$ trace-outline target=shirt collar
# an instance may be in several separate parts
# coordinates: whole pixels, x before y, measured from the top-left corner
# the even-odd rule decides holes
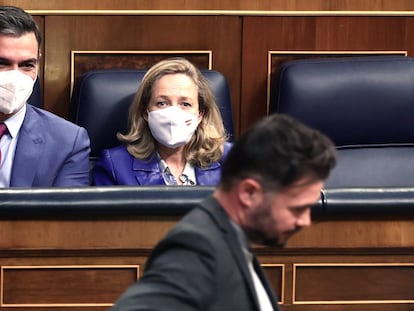
[[[187,162],[182,173],[180,177],[183,184],[184,185],[196,185],[195,171],[194,166]],[[177,184],[177,182],[170,172],[170,171],[167,164],[165,160],[162,159],[158,152],[156,152],[159,164],[164,180],[165,181],[167,185],[172,185]]]
[[[15,138],[19,132],[24,120],[26,112],[26,105],[22,105],[24,106],[15,114],[3,122],[6,124],[8,131],[12,138]]]
[[[240,244],[243,249],[249,251],[250,247],[250,243],[246,235],[240,226],[233,221],[231,219],[230,222],[232,226],[235,230],[238,240]]]

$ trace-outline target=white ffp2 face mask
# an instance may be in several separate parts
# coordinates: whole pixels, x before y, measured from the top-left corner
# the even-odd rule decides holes
[[[0,71],[0,112],[5,114],[9,114],[13,113],[17,111],[25,104],[27,100],[30,96],[33,90],[34,80],[29,76],[24,74],[18,70],[11,70],[7,71]]]
[[[196,129],[199,123],[198,116],[187,112],[179,108],[174,106],[148,112],[148,121],[150,130],[154,138],[161,144],[170,148],[175,148],[186,144],[190,140]]]

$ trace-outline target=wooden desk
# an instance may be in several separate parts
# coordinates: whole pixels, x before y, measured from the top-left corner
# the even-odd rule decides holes
[[[123,189],[116,194],[97,189],[79,190],[70,190],[62,195],[47,191],[41,195],[35,191],[28,194],[18,190],[0,194],[0,222],[1,310],[107,310],[120,294],[142,274],[145,262],[153,247],[175,223],[197,201],[212,191],[206,188],[197,195],[184,200],[171,191],[169,201],[163,201],[163,196],[155,190],[144,190],[137,194],[136,189]],[[414,216],[411,212],[411,205],[407,205],[406,216],[401,211],[395,216],[379,212],[375,215],[364,213],[346,216],[342,213],[316,213],[314,224],[293,237],[286,249],[256,248],[260,259],[280,298],[283,310],[382,310],[414,310],[414,293],[412,286],[414,279]],[[151,195],[157,203],[157,207],[149,199]],[[168,210],[166,206],[182,208]],[[337,206],[343,203],[334,201]]]

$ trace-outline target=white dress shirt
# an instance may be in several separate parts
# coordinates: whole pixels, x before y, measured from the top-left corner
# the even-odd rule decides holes
[[[0,143],[1,154],[0,173],[0,188],[9,187],[10,185],[12,167],[18,139],[20,129],[23,123],[26,112],[26,104],[17,113],[8,119],[4,121],[5,125],[7,126],[8,132],[1,138]]]

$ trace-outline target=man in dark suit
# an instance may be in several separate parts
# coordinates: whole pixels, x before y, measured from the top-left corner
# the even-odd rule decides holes
[[[37,78],[41,43],[41,34],[37,24],[31,16],[19,8],[8,6],[0,6],[0,132],[1,136],[0,145],[0,187],[80,186],[89,184],[89,162],[90,142],[86,130],[46,111],[27,104],[27,100],[33,91],[34,82]]]
[[[287,116],[275,114],[264,118],[251,127],[234,145],[223,164],[221,180],[213,195],[189,212],[167,235],[155,248],[148,261],[142,278],[127,290],[114,305],[112,311],[153,310],[176,310],[259,311],[278,310],[277,300],[253,252],[252,245],[257,244],[271,247],[284,245],[293,234],[303,227],[311,225],[310,209],[319,200],[322,187],[336,161],[335,147],[327,137],[320,133]]]

